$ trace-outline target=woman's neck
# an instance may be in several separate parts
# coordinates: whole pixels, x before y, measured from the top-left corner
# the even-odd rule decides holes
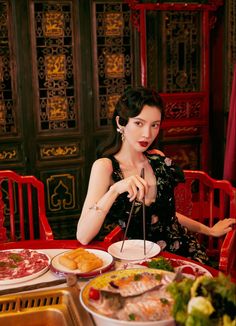
[[[148,161],[144,153],[135,151],[135,152],[124,150],[121,149],[115,156],[116,160],[119,162],[120,166],[120,167],[123,171],[128,170],[134,170],[141,171],[142,168],[146,165]]]

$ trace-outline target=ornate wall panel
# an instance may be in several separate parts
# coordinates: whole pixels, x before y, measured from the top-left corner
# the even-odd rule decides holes
[[[67,130],[78,128],[78,102],[76,103],[74,72],[75,72],[74,66],[73,37],[72,1],[64,1],[61,3],[44,1],[34,2],[33,10],[34,30],[33,40],[36,46],[32,49],[36,51],[35,56],[37,70],[35,74],[36,80],[36,88],[39,92],[38,123],[38,128],[40,132]]]
[[[97,112],[95,124],[96,124],[98,129],[100,128],[109,126],[112,115],[114,110],[114,106],[120,96],[124,91],[124,89],[134,84],[134,70],[132,40],[132,28],[130,18],[130,13],[129,6],[121,1],[94,1],[94,15],[93,19],[94,27],[94,38],[95,42],[94,55],[95,79],[96,80],[95,89],[97,102],[95,104],[95,109]]]
[[[17,90],[16,86],[17,82],[17,76],[15,52],[15,45],[14,41],[15,39],[12,15],[11,1],[0,1],[0,141],[0,167],[4,168],[18,165],[21,169],[24,164],[24,146],[22,140],[22,129],[21,125],[22,117],[21,109],[19,105]]]
[[[163,130],[162,137],[159,142],[162,149],[167,155],[173,156],[173,147],[179,155],[178,161],[184,160],[180,165],[187,167],[184,157],[179,150],[179,140],[186,149],[184,154],[190,156],[191,166],[199,169],[208,170],[209,166],[209,63],[209,49],[210,29],[215,21],[213,12],[223,3],[219,0],[215,1],[171,1],[149,1],[125,0],[130,6],[135,22],[134,27],[140,32],[140,53],[142,84],[157,89],[162,95],[165,102],[165,119],[162,125]],[[194,143],[194,149],[189,149],[190,143]],[[175,133],[176,140],[172,139]]]
[[[81,179],[84,175],[84,143],[82,139],[83,131],[81,123],[81,115],[78,78],[80,78],[79,57],[75,40],[78,40],[78,32],[75,28],[78,13],[76,0],[59,1],[31,1],[30,14],[32,30],[31,39],[33,62],[33,85],[35,97],[34,113],[37,120],[35,134],[37,140],[36,155],[36,164],[39,170],[40,179],[44,181],[46,193],[47,214],[50,220],[55,236],[59,238],[62,237],[59,223],[64,223],[63,237],[74,237],[81,204],[82,193],[85,187],[78,188],[78,184],[83,184]]]
[[[192,139],[187,142],[186,140],[182,141],[175,142],[177,141],[172,141],[172,143],[166,143],[165,148],[166,151],[168,151],[168,155],[183,169],[186,169],[197,170],[200,163],[199,160],[200,148],[199,143],[197,143],[196,139]],[[177,139],[177,134],[176,137]]]
[[[166,93],[189,92],[200,91],[201,78],[200,74],[201,54],[201,12],[187,11],[151,11],[147,13],[147,66],[148,84],[158,88],[160,92]]]
[[[11,50],[12,44],[10,43],[12,38],[10,34],[11,29],[10,24],[10,9],[8,1],[0,1],[0,23],[1,27],[0,40],[0,135],[5,136],[11,134],[16,134],[17,132],[16,109],[14,101],[15,101],[13,87],[13,83],[14,77],[13,72],[12,49]]]
[[[227,0],[226,5],[227,15],[228,19],[226,19],[226,29],[227,33],[226,38],[226,53],[227,59],[226,61],[227,81],[225,85],[226,103],[226,110],[228,110],[229,106],[231,91],[232,87],[233,69],[233,65],[236,64],[236,2],[233,0]]]

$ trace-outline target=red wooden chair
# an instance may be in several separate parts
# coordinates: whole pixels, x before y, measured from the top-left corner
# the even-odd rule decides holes
[[[230,274],[234,282],[236,282],[236,256],[235,252],[236,248],[236,229],[235,229],[231,231],[226,235],[221,248],[219,262],[219,270],[227,274]]]
[[[202,223],[209,226],[213,226],[216,222],[225,218],[233,217],[236,218],[236,190],[228,180],[217,180],[210,177],[207,173],[200,171],[184,170],[186,182],[184,183],[180,183],[175,189],[176,211],[201,222]],[[219,238],[217,237],[210,237],[202,235],[199,235],[199,241],[205,245],[208,256],[213,258],[219,262],[219,269],[228,274],[233,272],[233,266],[236,260],[234,251],[236,238],[235,231],[234,229],[225,236]]]
[[[22,176],[10,170],[5,170],[0,172],[0,241],[4,242],[8,241],[29,240],[38,239],[53,240],[53,236],[52,231],[47,219],[45,211],[44,184],[34,176]]]

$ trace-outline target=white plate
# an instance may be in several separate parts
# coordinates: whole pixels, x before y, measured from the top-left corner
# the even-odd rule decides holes
[[[107,271],[113,266],[113,258],[110,254],[105,251],[96,249],[86,249],[86,252],[87,251],[94,254],[103,260],[103,266],[90,272],[82,272],[78,269],[73,270],[69,269],[62,265],[59,261],[59,257],[65,254],[65,252],[62,253],[54,257],[51,261],[51,270],[55,273],[61,275],[71,274],[75,274],[81,277],[92,277],[98,275]]]
[[[180,271],[184,274],[191,275],[195,278],[203,275],[207,276],[212,277],[212,274],[205,268],[193,262],[186,261],[181,259],[175,259],[171,258],[172,264],[174,267],[175,271],[181,270]]]
[[[144,240],[134,239],[132,240],[125,240],[122,252],[120,251],[121,249],[122,243],[123,241],[116,242],[109,246],[108,251],[113,257],[123,260],[142,260],[146,258],[150,258],[156,256],[161,250],[160,246],[159,245],[155,243],[150,241],[146,241],[146,254],[144,254]]]
[[[31,274],[26,276],[13,278],[9,279],[1,279],[0,281],[0,285],[7,285],[19,283],[28,281],[36,278],[43,274],[49,269],[50,263],[50,257],[46,254],[42,252],[37,250],[23,249],[13,249],[9,250],[4,250],[4,252],[18,253],[23,251],[27,250],[31,252],[36,252],[44,255],[47,260],[47,266],[44,267],[40,270],[36,272],[32,272]]]

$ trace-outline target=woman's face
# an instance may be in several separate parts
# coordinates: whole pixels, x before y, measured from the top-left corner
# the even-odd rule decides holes
[[[161,121],[161,113],[159,107],[145,105],[142,110],[140,114],[136,117],[130,118],[127,124],[124,129],[125,141],[136,150],[140,152],[145,152],[152,143],[157,136],[159,132]]]

